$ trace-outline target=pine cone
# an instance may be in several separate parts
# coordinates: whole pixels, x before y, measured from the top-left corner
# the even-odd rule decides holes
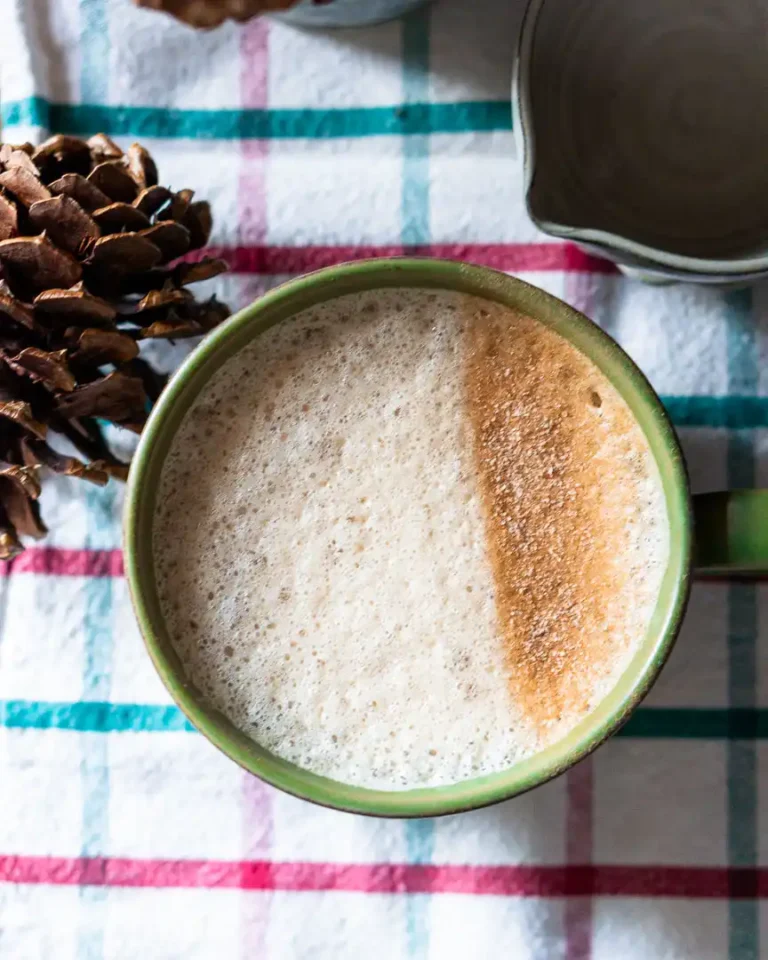
[[[199,304],[186,286],[216,276],[228,268],[222,260],[203,259],[195,263],[173,262],[189,251],[206,245],[212,225],[208,203],[192,201],[192,190],[173,191],[157,184],[157,170],[149,153],[137,143],[124,152],[104,134],[97,134],[87,141],[58,134],[37,147],[0,145],[0,560],[21,552],[20,535],[45,536],[38,504],[41,467],[104,485],[110,476],[125,479],[128,466],[110,452],[96,417],[139,433],[146,419],[149,402],[156,399],[166,380],[138,355],[141,341],[156,338],[174,339],[204,334],[230,314],[228,308],[214,298]],[[48,443],[52,433],[65,438],[84,456],[85,462],[57,451]]]
[[[207,29],[218,26],[228,19],[244,22],[260,14],[288,9],[295,4],[298,0],[134,0],[138,6],[163,11],[192,26]]]

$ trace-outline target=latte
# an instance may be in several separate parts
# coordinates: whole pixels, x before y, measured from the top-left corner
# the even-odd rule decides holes
[[[336,780],[385,790],[445,784],[502,770],[567,734],[610,690],[642,642],[657,600],[668,553],[668,523],[660,476],[645,438],[624,401],[595,365],[550,327],[498,304],[447,291],[388,289],[339,297],[266,330],[220,369],[188,411],[163,468],[153,531],[153,548],[163,616],[190,681],[236,726],[277,756]]]

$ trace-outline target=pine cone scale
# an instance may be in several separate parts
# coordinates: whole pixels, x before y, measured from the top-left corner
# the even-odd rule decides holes
[[[45,231],[57,246],[75,255],[86,249],[89,242],[93,242],[100,237],[100,229],[96,222],[88,215],[76,201],[64,194],[33,203],[29,208],[29,222],[40,231]]]
[[[4,195],[0,193],[0,240],[10,239],[16,236],[18,232],[18,212],[16,206]]]
[[[110,205],[110,198],[94,184],[77,173],[69,173],[51,183],[49,188],[52,193],[66,195],[77,201],[84,210],[89,212]]]
[[[117,309],[109,302],[88,292],[80,282],[69,288],[63,289],[52,288],[37,295],[33,302],[36,314],[43,316],[47,321],[51,318],[61,318],[62,322],[69,323],[75,321],[109,324],[117,318]],[[0,310],[4,309],[0,297]]]
[[[51,198],[51,191],[28,170],[22,167],[13,165],[6,168],[0,175],[0,187],[9,192],[23,205],[28,206],[37,201]]]
[[[79,281],[82,275],[82,266],[75,258],[49,241],[48,237],[44,233],[34,237],[18,237],[0,242],[0,263],[3,267],[5,278],[12,289],[27,284],[27,289],[38,290],[54,286],[69,287]]]

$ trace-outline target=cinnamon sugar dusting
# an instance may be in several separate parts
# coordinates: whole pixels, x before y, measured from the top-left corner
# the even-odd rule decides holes
[[[512,697],[537,730],[542,745],[562,735],[593,707],[616,680],[642,638],[657,595],[666,554],[666,518],[658,473],[645,439],[624,402],[598,369],[565,339],[537,321],[500,306],[466,300],[468,341],[465,363],[465,384],[478,482],[484,507],[488,553],[495,586],[497,616]]]

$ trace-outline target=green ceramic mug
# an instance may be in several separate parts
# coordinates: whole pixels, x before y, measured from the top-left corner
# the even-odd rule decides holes
[[[644,697],[668,657],[682,622],[694,566],[697,573],[723,575],[760,573],[768,568],[768,525],[763,516],[768,507],[768,491],[739,491],[691,498],[684,461],[677,438],[661,402],[640,371],[615,342],[586,317],[537,288],[495,271],[455,262],[420,259],[380,259],[332,267],[292,281],[268,293],[215,330],[178,370],[154,409],[142,437],[130,473],[124,523],[126,572],[139,624],[149,652],[172,697],[198,730],[240,765],[271,784],[297,796],[335,808],[381,816],[430,816],[468,810],[512,797],[553,778],[585,756],[622,725]],[[189,406],[216,370],[254,337],[267,328],[311,306],[346,294],[388,287],[448,289],[496,301],[534,317],[554,328],[599,367],[626,401],[647,438],[662,477],[671,531],[671,550],[658,601],[645,640],[612,691],[566,738],[502,772],[447,786],[388,792],[345,785],[306,771],[265,751],[214,710],[191,684],[171,644],[160,612],[153,568],[151,526],[159,475],[173,436]]]

